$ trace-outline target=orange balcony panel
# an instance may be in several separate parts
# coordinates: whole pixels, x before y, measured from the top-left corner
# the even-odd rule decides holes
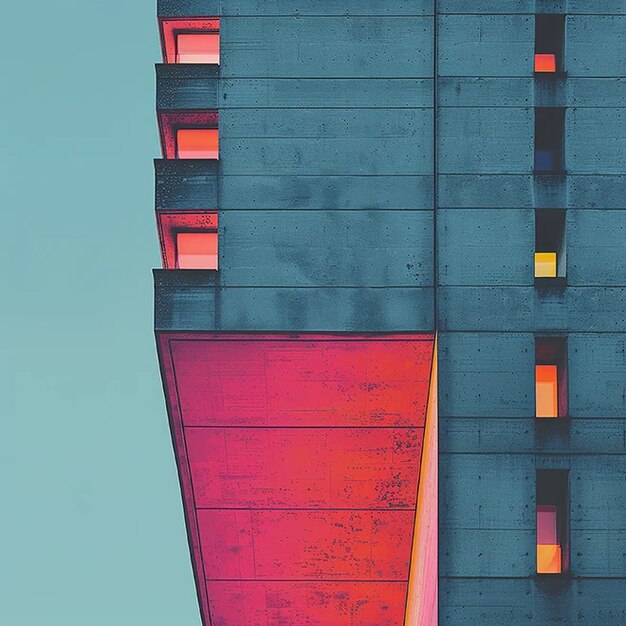
[[[218,233],[178,233],[177,238],[177,267],[180,269],[201,269],[218,270]]]
[[[542,73],[556,73],[556,54],[535,54],[534,71]]]
[[[562,565],[561,546],[557,544],[537,544],[537,573],[542,574],[558,574],[562,573]]]
[[[536,392],[536,418],[554,418],[558,417],[558,369],[556,365],[535,365]]]
[[[219,142],[218,135],[218,128],[205,129],[194,128],[192,129],[177,129],[177,158],[182,159],[218,159],[218,146]]]
[[[220,40],[219,33],[180,33],[177,37],[177,45],[176,62],[188,64],[219,64]]]

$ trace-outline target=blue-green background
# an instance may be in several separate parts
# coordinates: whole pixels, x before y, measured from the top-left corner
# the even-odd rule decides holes
[[[199,618],[153,338],[151,268],[160,264],[153,208],[152,160],[159,151],[154,109],[154,63],[160,58],[154,0],[40,0],[2,5],[2,120],[0,172],[3,239],[0,247],[2,300],[0,477],[0,626],[198,626]]]

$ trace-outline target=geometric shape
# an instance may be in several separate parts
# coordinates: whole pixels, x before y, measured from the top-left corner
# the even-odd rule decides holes
[[[404,620],[416,510],[433,347],[433,335],[209,334],[174,333],[158,335],[158,346],[200,604],[204,622],[229,626],[305,623],[320,626],[349,623],[365,626],[396,626]]]
[[[556,252],[535,252],[535,278],[543,277],[547,277],[549,278],[557,276],[557,256]]]
[[[410,552],[405,546],[413,533],[414,511],[329,510],[231,509],[203,509],[198,511],[198,521],[205,576],[206,580],[346,580],[407,582]]]
[[[178,39],[181,35],[212,34],[218,34],[220,25],[219,18],[201,17],[195,17],[191,18],[164,18],[159,19],[161,35],[161,44],[164,62],[168,64],[183,62],[178,60]],[[219,63],[219,57],[217,61],[205,61],[211,63]],[[217,51],[219,56],[219,46]],[[192,61],[184,61],[188,63]]]
[[[558,543],[557,522],[557,506],[554,504],[537,504],[537,544],[550,545]]]
[[[167,211],[157,210],[157,221],[164,269],[172,269],[177,267],[176,259],[177,249],[176,239],[179,233],[184,232],[217,233],[218,223],[218,213],[214,211]]]
[[[178,134],[179,130],[214,130],[217,134],[218,122],[218,112],[214,110],[158,111],[158,120],[159,124],[163,157],[167,159],[185,158],[179,155],[179,141]],[[190,158],[206,158],[217,159],[217,135],[211,139],[207,137],[200,138],[204,144],[216,153],[210,157],[202,157],[194,156]],[[193,147],[193,137],[190,141]]]
[[[438,447],[438,429],[437,340],[435,339],[433,351],[424,437],[419,478],[419,487],[407,601],[405,615],[404,626],[436,626],[438,622]]]
[[[177,48],[176,63],[199,64],[219,64],[219,33],[205,33],[198,32],[194,33],[180,33],[177,37]]]
[[[200,334],[203,340],[187,341],[172,339],[169,347],[176,363],[177,393],[185,426],[221,427],[245,426],[256,427],[423,427],[427,401],[431,353],[424,347],[433,343],[418,335],[419,340],[393,341],[354,339],[338,336],[332,341],[316,335],[302,335],[298,341],[280,340],[280,335],[262,335],[255,341],[240,335],[216,335],[230,340],[208,339]]]
[[[218,270],[218,233],[206,233],[192,232],[190,233],[177,233],[177,267],[180,269],[201,269]]]
[[[554,418],[559,416],[558,409],[558,367],[555,365],[535,365],[535,372],[536,406],[535,416],[538,418]]]
[[[534,169],[539,172],[550,172],[557,171],[558,156],[556,150],[536,150],[534,156]]]
[[[185,439],[196,502],[199,508],[227,508],[266,507],[394,509],[412,510],[415,505],[423,432],[421,428],[240,428],[193,428],[185,428]]]
[[[325,582],[308,581],[286,582],[260,581],[207,581],[206,586],[211,602],[211,613],[213,624],[245,626],[259,625],[270,626],[287,625],[326,626],[342,624],[354,624],[360,626],[401,626],[406,595],[406,583],[396,582],[380,582],[373,586],[368,582]]]
[[[556,72],[556,54],[535,54],[534,72]]]
[[[542,574],[558,574],[562,573],[562,555],[561,546],[557,544],[537,544],[537,573]]]
[[[177,151],[176,158],[183,159],[218,159],[218,129],[214,128],[207,129],[193,128],[177,129]]]

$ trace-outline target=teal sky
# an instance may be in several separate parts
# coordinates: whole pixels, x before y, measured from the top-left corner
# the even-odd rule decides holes
[[[199,626],[199,618],[153,338],[151,268],[160,264],[153,208],[153,159],[159,151],[154,109],[154,65],[159,56],[154,0],[36,0],[29,2],[12,1],[3,6],[0,181],[4,239],[0,250],[3,336],[0,365],[1,407],[0,624],[8,626]]]

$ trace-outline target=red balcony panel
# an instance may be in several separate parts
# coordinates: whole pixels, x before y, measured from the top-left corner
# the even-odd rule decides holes
[[[345,429],[187,428],[185,434],[197,507],[226,508],[262,507],[337,508],[414,508],[417,495],[417,486],[423,433],[422,429]]]
[[[432,344],[427,341],[344,341],[318,342],[304,340],[297,342],[253,342],[249,341],[173,342],[171,348],[177,363],[177,385],[184,425],[227,426],[241,425],[260,426],[299,425],[372,426],[423,426],[428,392],[429,362]],[[398,360],[398,366],[391,368],[392,357],[388,353],[392,348]],[[241,388],[245,381],[246,393],[242,395]],[[197,394],[196,389],[204,389],[205,393]]]
[[[307,582],[207,581],[207,588],[211,601],[212,616],[215,624],[273,626],[294,626],[300,624],[313,626],[402,626],[407,583],[383,582],[372,583],[344,582]]]
[[[205,510],[198,510],[198,523],[206,578],[217,580],[255,579],[260,580],[329,580],[333,579],[407,581],[410,556],[410,541],[414,525],[415,511],[269,510]]]

